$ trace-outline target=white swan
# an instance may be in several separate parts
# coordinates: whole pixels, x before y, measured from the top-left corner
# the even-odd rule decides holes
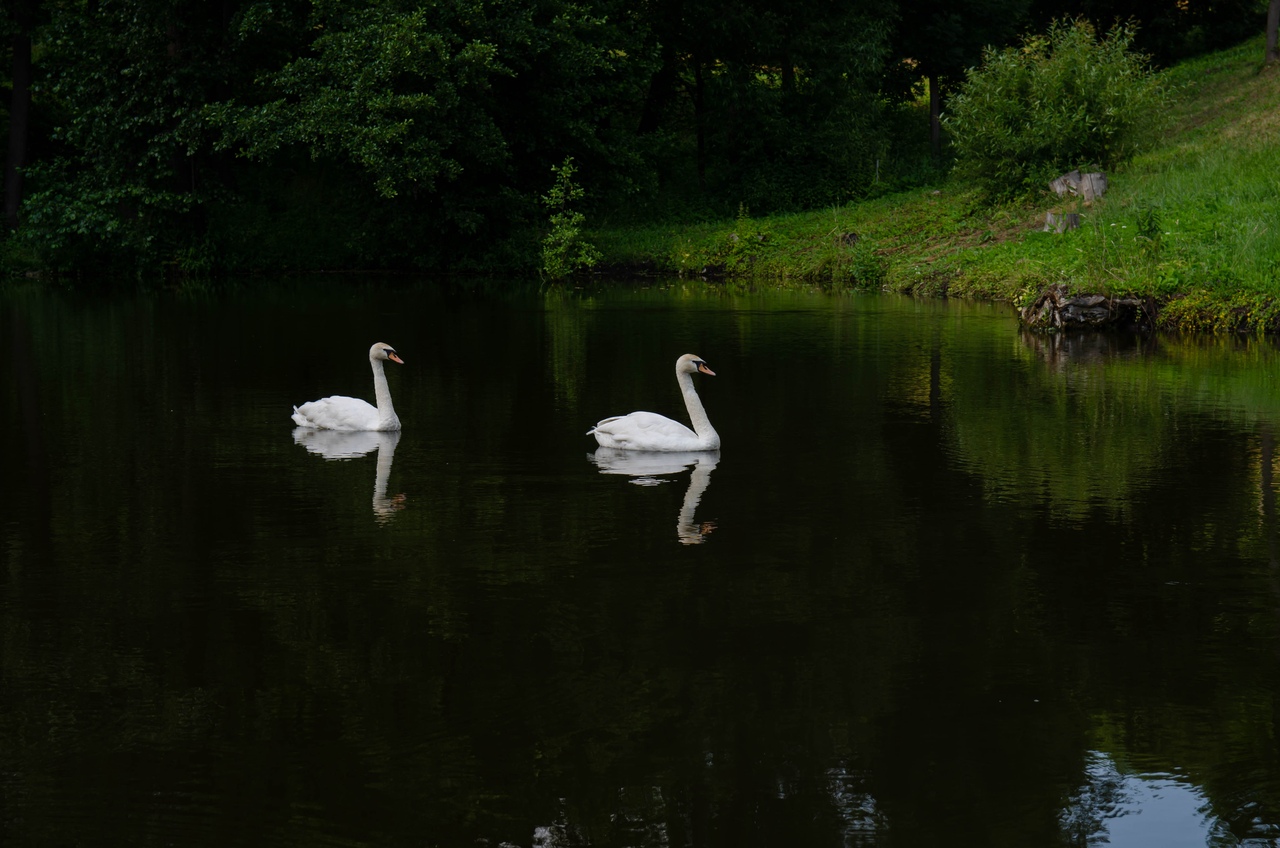
[[[376,407],[363,400],[344,396],[333,396],[295,406],[292,419],[297,426],[318,429],[346,431],[393,431],[401,429],[401,424],[394,410],[383,364],[386,359],[403,365],[402,360],[390,345],[379,342],[370,347],[369,358],[373,372]]]
[[[627,450],[662,451],[703,451],[720,449],[720,439],[710,422],[694,387],[691,374],[698,372],[711,376],[716,375],[697,355],[685,354],[676,361],[676,374],[693,427],[693,430],[678,422],[656,413],[637,411],[624,416],[605,418],[586,434],[594,435],[600,446]]]

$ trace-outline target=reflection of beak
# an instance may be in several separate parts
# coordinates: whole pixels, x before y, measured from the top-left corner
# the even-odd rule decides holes
[[[400,364],[404,364],[403,360],[396,354],[396,353],[392,352],[388,354],[388,358],[393,361]]]
[[[699,363],[698,368],[700,372],[710,376],[715,376],[715,372],[713,371],[703,363]]]

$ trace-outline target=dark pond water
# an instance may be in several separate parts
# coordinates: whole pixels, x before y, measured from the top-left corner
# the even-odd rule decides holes
[[[814,293],[737,293],[699,285],[500,296],[296,282],[212,295],[73,295],[20,287],[0,293],[0,843],[9,846],[973,846],[1260,846],[1280,843],[1280,574],[1275,488],[1280,355],[1265,341],[1024,336],[1005,307]],[[718,373],[696,379],[723,450],[672,462],[596,456],[587,428],[601,417],[645,408],[683,419],[672,366],[692,351]],[[291,405],[335,393],[373,398],[366,351],[375,340],[393,344],[407,364],[388,368],[402,434],[320,439],[293,431]]]

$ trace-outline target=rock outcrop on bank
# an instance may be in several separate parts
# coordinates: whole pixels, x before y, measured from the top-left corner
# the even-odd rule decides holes
[[[1146,331],[1154,329],[1157,309],[1153,298],[1123,297],[1118,298],[1097,294],[1071,294],[1064,285],[1053,285],[1044,290],[1033,303],[1020,310],[1021,321],[1029,328],[1043,330],[1063,330],[1077,328],[1109,328]]]

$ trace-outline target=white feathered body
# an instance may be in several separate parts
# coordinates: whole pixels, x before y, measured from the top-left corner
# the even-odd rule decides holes
[[[299,426],[325,430],[348,431],[387,431],[402,429],[399,420],[393,411],[385,422],[377,407],[361,399],[344,396],[332,396],[294,407],[293,422]]]
[[[626,450],[661,451],[690,451],[713,450],[719,447],[718,435],[706,441],[687,426],[660,414],[644,411],[637,411],[624,416],[617,416],[601,420],[590,432],[601,446]]]

